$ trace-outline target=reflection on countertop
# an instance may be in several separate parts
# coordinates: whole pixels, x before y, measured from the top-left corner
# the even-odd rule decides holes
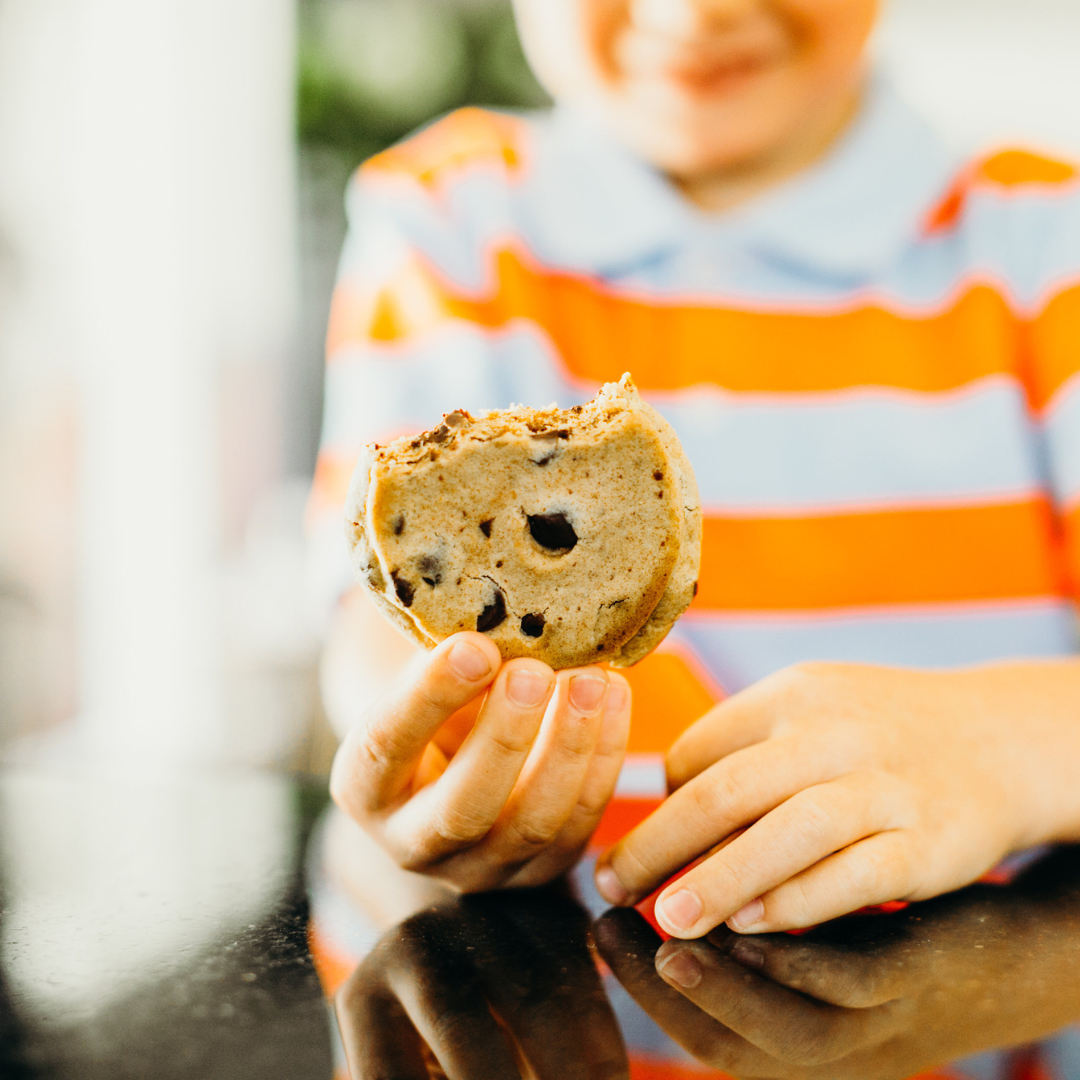
[[[171,1080],[328,1080],[332,1071],[327,1013],[306,945],[307,911],[299,869],[300,851],[319,793],[283,776],[241,770],[187,771],[139,776],[68,761],[6,766],[0,773],[0,880],[4,894],[0,946],[9,1007],[0,1002],[0,1076],[82,1080]]]
[[[805,934],[741,939],[724,931],[702,942],[665,944],[635,911],[608,912],[590,930],[584,909],[556,891],[467,897],[411,917],[384,937],[338,995],[338,1017],[354,1076],[426,1080],[433,1058],[448,1075],[476,1078],[661,1075],[633,1045],[632,1018],[618,1000],[636,1002],[687,1054],[683,1068],[694,1062],[733,1076],[813,1080],[901,1080],[963,1059],[957,1071],[934,1076],[1080,1078],[1080,1039],[1067,1032],[1037,1052],[1029,1046],[1080,1021],[1080,849],[1059,849],[1008,885],[982,885],[892,914],[853,916]],[[694,988],[680,993],[657,974],[657,961],[690,959],[698,968]],[[604,992],[594,959],[597,955],[614,976]]]
[[[805,1080],[901,1080],[912,1075],[1080,1080],[1080,952],[1080,848],[1059,848],[1034,863],[1008,885],[981,885],[895,913],[849,917],[805,934],[740,939],[723,932],[698,943],[664,943],[634,911],[609,912],[596,921],[565,887],[464,897],[412,916],[384,935],[338,994],[337,1016],[356,1079],[428,1080],[429,1076],[603,1080],[669,1075],[653,1069],[658,1052],[675,1057],[690,1074]],[[306,836],[326,797],[321,788],[271,774],[221,770],[140,776],[56,762],[0,768],[0,876],[5,904],[0,919],[0,1076],[14,1080],[329,1080],[332,1070],[330,1023],[307,947],[308,912],[300,869]],[[679,993],[657,973],[657,958],[697,970],[694,988]],[[1026,1048],[1050,1035],[1053,1041],[1037,1054]],[[940,1071],[961,1058],[959,1071]]]

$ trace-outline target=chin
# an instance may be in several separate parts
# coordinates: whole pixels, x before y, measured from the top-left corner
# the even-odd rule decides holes
[[[661,116],[643,117],[640,112],[623,113],[619,118],[618,126],[626,143],[652,164],[665,172],[681,178],[689,178],[706,173],[738,167],[765,156],[782,136],[783,124],[765,127],[758,116],[732,116],[727,110],[711,111],[690,121],[687,117]]]

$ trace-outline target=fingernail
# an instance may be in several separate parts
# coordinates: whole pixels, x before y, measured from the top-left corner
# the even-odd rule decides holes
[[[687,949],[680,949],[672,952],[657,964],[657,971],[670,981],[686,989],[690,989],[696,986],[701,982],[703,975],[702,969],[696,958]]]
[[[587,715],[596,712],[602,702],[607,685],[606,679],[595,676],[580,675],[572,677],[570,681],[569,693],[570,701],[578,711]]]
[[[511,701],[522,707],[535,707],[542,703],[547,695],[551,684],[551,679],[536,671],[524,670],[515,670],[510,673],[507,682],[507,695]]]
[[[609,691],[606,708],[607,713],[614,716],[624,711],[628,707],[630,695],[628,687],[620,681],[610,681],[609,686]]]
[[[605,901],[616,906],[625,904],[629,899],[629,894],[622,885],[615,871],[608,865],[597,870],[595,877],[596,888]]]
[[[462,678],[468,681],[477,681],[490,674],[491,665],[487,656],[474,645],[466,641],[460,641],[454,645],[449,654],[449,662],[452,669]]]
[[[760,922],[765,913],[764,905],[760,899],[756,899],[735,913],[728,921],[728,925],[735,931],[744,933],[749,931]]]
[[[730,947],[729,956],[741,965],[752,970],[759,970],[764,966],[765,956],[761,949],[746,940],[738,940]]]
[[[686,930],[693,926],[701,916],[703,908],[700,899],[693,893],[686,890],[681,890],[664,898],[659,905],[665,921],[671,926],[679,930]]]

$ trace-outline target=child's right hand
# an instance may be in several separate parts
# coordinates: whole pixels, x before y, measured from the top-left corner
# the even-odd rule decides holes
[[[578,860],[614,791],[629,735],[631,694],[625,678],[594,667],[558,672],[535,660],[519,659],[502,664],[497,647],[480,633],[464,633],[452,637],[410,666],[389,692],[363,712],[337,753],[330,782],[334,800],[407,870],[432,875],[466,892],[539,885],[559,877]],[[471,718],[486,691],[474,723]]]

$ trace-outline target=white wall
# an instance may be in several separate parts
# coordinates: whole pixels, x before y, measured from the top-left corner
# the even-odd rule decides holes
[[[294,312],[293,97],[293,0],[1,0],[0,37],[0,232],[6,233],[16,269],[2,342],[4,378],[20,403],[64,380],[74,387],[78,420],[81,721],[85,739],[107,757],[131,754],[171,761],[220,757],[223,741],[216,576],[229,528],[275,473],[274,389],[291,342]]]
[[[933,117],[954,142],[967,148],[1017,141],[1065,150],[1080,157],[1080,4],[1075,0],[886,0],[886,16],[880,36],[880,52],[908,98]]]

